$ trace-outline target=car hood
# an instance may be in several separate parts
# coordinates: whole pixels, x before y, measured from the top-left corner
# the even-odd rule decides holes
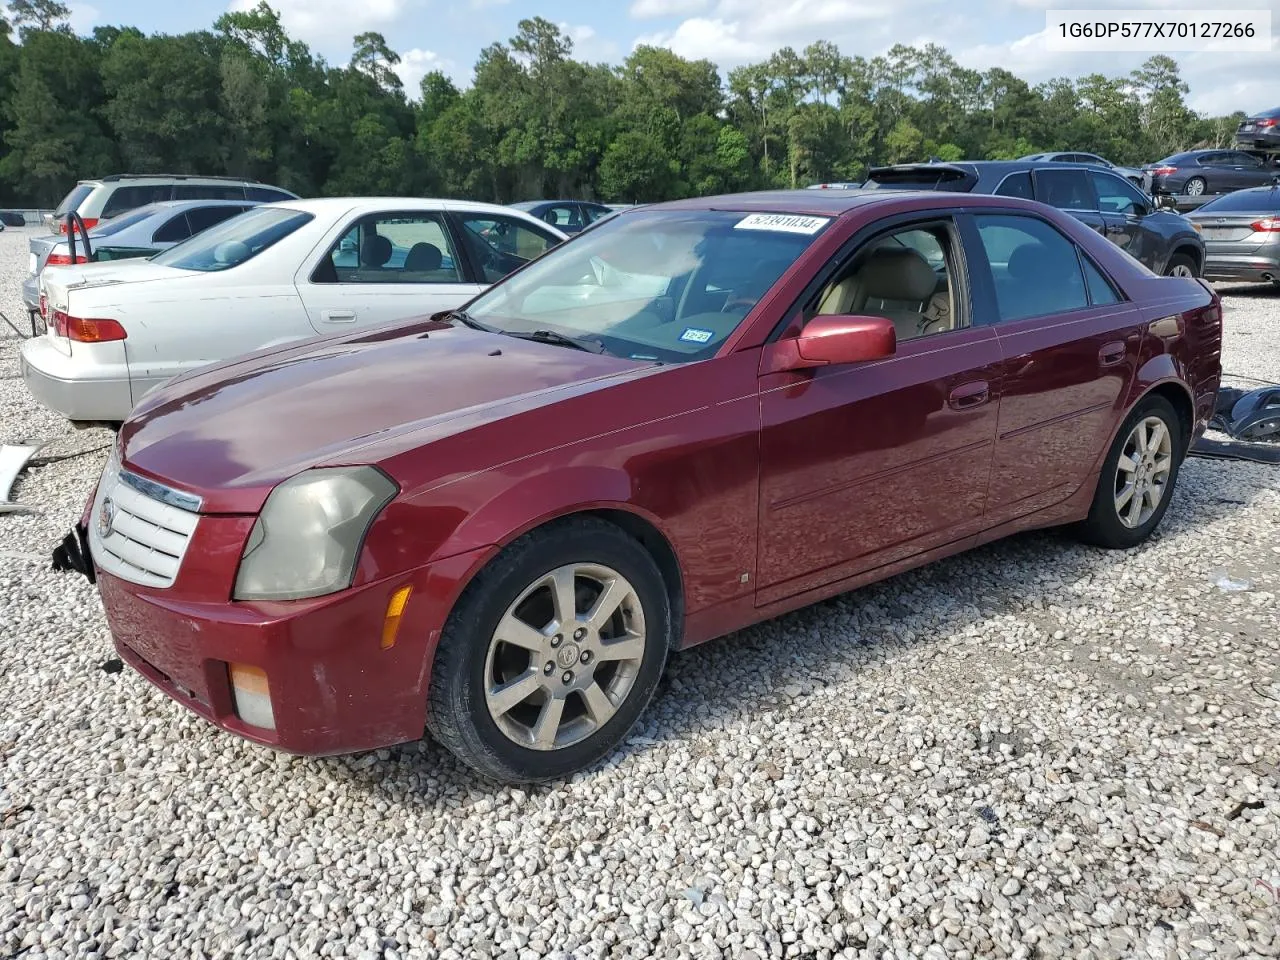
[[[403,451],[408,433],[426,442],[577,393],[597,389],[621,377],[653,368],[653,364],[491,334],[424,319],[340,337],[309,341],[211,366],[176,380],[147,396],[119,431],[123,458],[130,469],[203,497],[205,513],[256,513],[274,485],[312,466],[376,462],[393,446]]]
[[[50,267],[41,272],[41,286],[51,305],[66,310],[69,295],[102,291],[103,295],[95,298],[95,305],[109,305],[116,302],[112,294],[136,284],[192,275],[193,272],[156,264],[146,259],[127,259],[115,261],[70,266]]]

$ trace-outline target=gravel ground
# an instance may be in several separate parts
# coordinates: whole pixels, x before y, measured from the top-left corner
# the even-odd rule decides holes
[[[48,454],[94,452],[30,470],[14,495],[45,512],[0,520],[0,957],[635,957],[1222,958],[1280,955],[1280,770],[1280,471],[1268,466],[1190,459],[1160,535],[1129,554],[1084,549],[1053,533],[1019,537],[767,623],[675,658],[656,700],[627,746],[604,765],[561,785],[512,790],[476,778],[430,741],[352,758],[318,761],[281,756],[215,731],[134,676],[102,669],[113,654],[95,591],[79,577],[50,573],[43,558],[74,520],[103,461],[106,432],[75,432],[31,404],[17,375],[17,339],[0,340],[0,441],[52,437]],[[1228,291],[1226,369],[1248,376],[1280,380],[1280,293],[1239,286]],[[16,320],[27,230],[0,233],[0,309]],[[1214,585],[1218,567],[1252,586],[1233,593]]]

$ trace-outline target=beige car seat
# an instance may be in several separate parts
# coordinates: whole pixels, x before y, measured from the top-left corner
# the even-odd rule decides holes
[[[831,286],[821,300],[818,314],[869,314],[892,319],[899,340],[913,339],[925,333],[950,328],[950,305],[947,293],[940,294],[942,303],[934,303],[939,278],[924,256],[910,248],[881,248],[876,250],[854,271]],[[920,304],[917,309],[901,307],[905,303]],[[883,301],[877,305],[870,301]]]

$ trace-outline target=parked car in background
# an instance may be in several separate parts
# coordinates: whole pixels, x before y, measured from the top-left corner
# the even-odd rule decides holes
[[[1030,161],[1043,161],[1101,166],[1117,173],[1139,186],[1142,186],[1143,176],[1142,171],[1137,168],[1119,166],[1096,154],[1077,152],[1044,152],[1025,156],[1019,159]]]
[[[910,164],[872,169],[865,187],[884,189],[927,189],[1017,197],[1041,201],[1073,215],[1156,273],[1168,275],[1197,276],[1204,262],[1204,245],[1192,223],[1180,215],[1159,208],[1157,201],[1115,172],[1095,166],[1069,165],[1052,161],[970,161],[951,163]]]
[[[74,421],[119,422],[142,396],[170,378],[217,360],[310,337],[359,329],[413,315],[453,308],[566,239],[564,234],[528,214],[493,205],[448,200],[332,198],[263,205],[213,227],[147,260],[46,268],[39,279],[49,330],[21,345],[21,370],[30,392],[47,407]]]
[[[1271,186],[1241,190],[1213,199],[1192,212],[1188,217],[1200,226],[1206,249],[1205,275],[1208,279],[1280,283],[1280,186]]]
[[[88,231],[89,247],[94,262],[100,262],[149,257],[225,220],[257,205],[256,201],[191,200],[153,203],[100,223]],[[69,239],[43,235],[29,238],[29,274],[23,285],[23,299],[29,311],[39,311],[39,275],[46,266],[65,266],[73,264]],[[88,262],[82,237],[76,232],[75,264]]]
[[[1241,150],[1202,149],[1176,154],[1142,168],[1149,192],[1156,194],[1183,194],[1190,196],[1225,193],[1240,189],[1271,184],[1280,173],[1280,166]]]
[[[625,739],[656,689],[669,653],[1017,531],[1069,524],[1088,542],[1119,549],[1142,543],[1162,521],[1187,450],[1212,415],[1220,377],[1221,301],[1197,279],[1158,278],[1072,217],[1043,205],[1000,196],[799,190],[679,201],[625,213],[555,250],[446,318],[426,318],[256,355],[193,373],[148,397],[129,418],[69,545],[85,544],[120,658],[184,707],[238,736],[294,752],[321,755],[367,750],[421,737],[424,729],[473,768],[502,781],[550,780],[591,765]],[[601,288],[600,264],[620,277],[651,276],[665,281],[650,297]]]
[[[251,180],[228,177],[206,177],[181,175],[117,174],[97,179],[80,181],[62,200],[52,215],[45,219],[51,232],[65,234],[67,214],[77,212],[88,228],[92,228],[101,220],[106,220],[145,205],[166,200],[248,200],[262,203],[296,199],[296,195],[285,189]]]
[[[528,201],[511,204],[514,209],[521,210],[544,221],[569,235],[579,232],[597,220],[611,213],[611,208],[605,204],[576,200],[554,200],[552,201]]]
[[[1250,148],[1280,151],[1280,106],[1249,116],[1239,124],[1236,134],[1237,145]]]

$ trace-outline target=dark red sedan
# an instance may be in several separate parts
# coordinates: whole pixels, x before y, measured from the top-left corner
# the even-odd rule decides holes
[[[263,352],[188,375],[147,398],[126,423],[82,523],[119,655],[168,694],[224,729],[291,752],[333,755],[433,736],[478,770],[505,781],[559,777],[599,759],[622,739],[651,698],[668,653],[1022,529],[1071,524],[1090,542],[1119,549],[1141,543],[1162,519],[1189,443],[1207,426],[1220,378],[1221,303],[1197,279],[1157,277],[1079,221],[1045,206],[1009,198],[931,193],[791,191],[691,200],[625,212],[538,259],[456,313]]]

